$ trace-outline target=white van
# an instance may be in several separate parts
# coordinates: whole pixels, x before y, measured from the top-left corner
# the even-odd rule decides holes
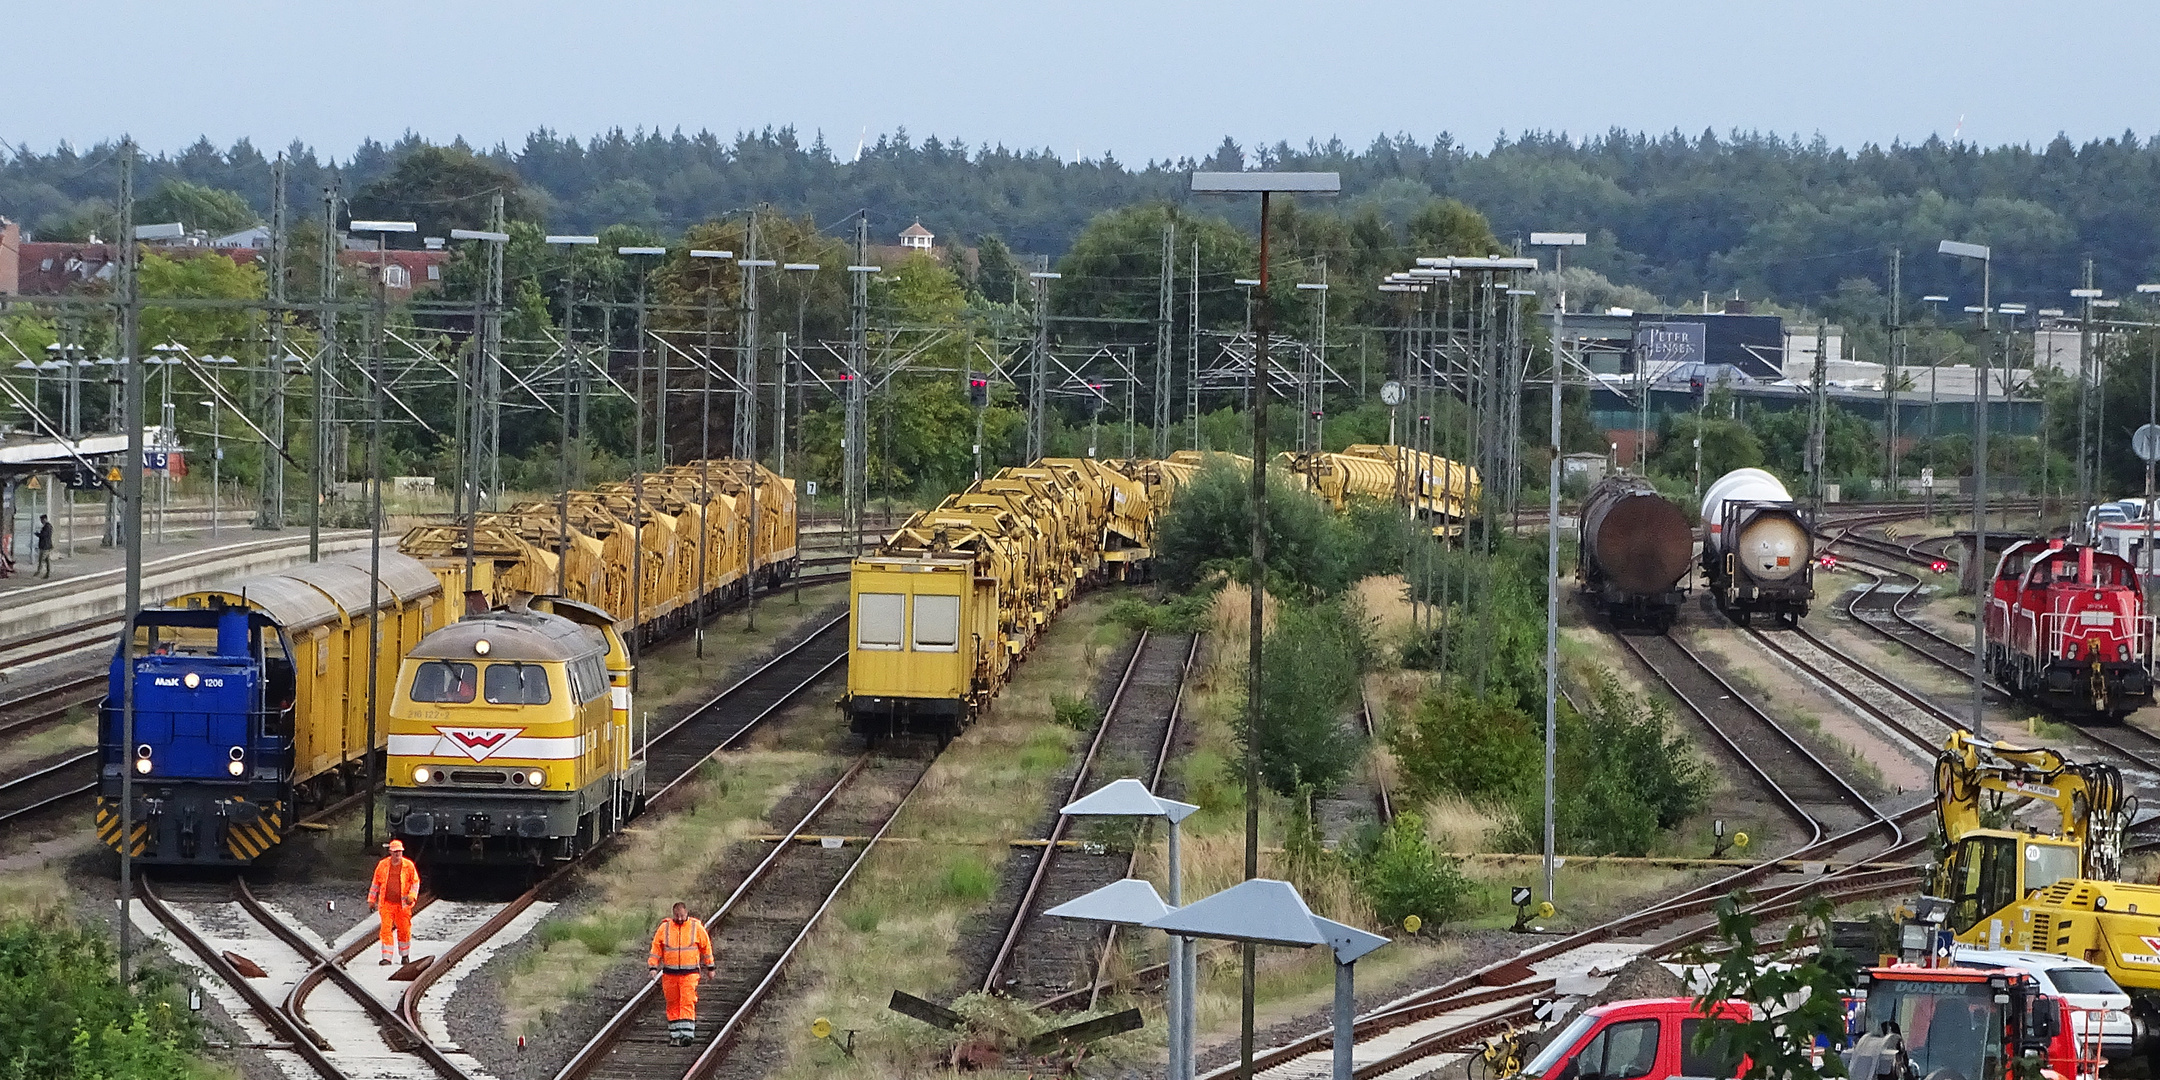
[[[2104,1053],[2111,1058],[2127,1058],[2132,1054],[2137,1030],[2130,1012],[2131,998],[2102,967],[2083,960],[2055,954],[2030,951],[1979,949],[1959,946],[1951,957],[1958,966],[2006,968],[2031,974],[2052,993],[2063,998],[2070,1007],[2099,1017]],[[2080,1033],[2086,1017],[2073,1013],[2072,1031]]]

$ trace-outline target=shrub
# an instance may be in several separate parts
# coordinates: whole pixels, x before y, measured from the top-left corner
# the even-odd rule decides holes
[[[1526,712],[1542,714],[1544,698],[1545,553],[1541,547],[1499,537],[1493,554],[1430,542],[1414,550],[1406,572],[1414,597],[1426,604],[1443,604],[1444,629],[1438,625],[1414,631],[1400,649],[1405,668],[1442,671],[1458,678],[1480,696],[1495,696],[1510,700]]]
[[[1370,660],[1363,616],[1353,595],[1313,606],[1283,605],[1265,642],[1261,692],[1266,723],[1259,747],[1263,776],[1270,789],[1288,796],[1307,786],[1324,793],[1334,789],[1357,763],[1362,747],[1343,717],[1358,693],[1359,677]]]
[[[191,1013],[176,1004],[174,984],[155,968],[144,972],[136,987],[123,986],[117,978],[114,953],[103,935],[83,927],[48,920],[14,919],[0,924],[0,1056],[5,1075],[27,1077],[98,1077],[108,1080],[199,1076],[206,1072],[188,1051],[197,1043]]]
[[[1160,633],[1193,633],[1202,629],[1214,600],[1213,590],[1197,590],[1192,592],[1172,596],[1161,604],[1152,604],[1138,597],[1126,596],[1114,601],[1106,613],[1107,620],[1135,631],[1145,630]]]
[[[1057,723],[1069,728],[1082,731],[1091,729],[1101,720],[1101,712],[1093,702],[1084,697],[1053,692],[1051,696],[1052,713]]]
[[[1355,862],[1355,879],[1381,923],[1399,926],[1409,915],[1417,915],[1424,924],[1435,928],[1458,916],[1472,887],[1456,860],[1439,855],[1426,837],[1423,822],[1415,813],[1401,813],[1376,836],[1370,848],[1360,853]]]
[[[1490,698],[1482,700],[1454,690],[1427,695],[1409,721],[1395,726],[1389,738],[1406,800],[1420,804],[1438,795],[1453,794],[1473,800],[1495,795],[1510,799],[1535,785],[1542,772],[1543,738],[1538,723],[1512,703]]]
[[[1164,581],[1174,588],[1190,588],[1218,571],[1249,582],[1252,517],[1249,475],[1225,457],[1211,459],[1181,491],[1157,529],[1157,564]],[[1332,595],[1353,581],[1352,556],[1356,548],[1347,523],[1316,497],[1294,487],[1273,472],[1267,479],[1268,590],[1281,594]]]

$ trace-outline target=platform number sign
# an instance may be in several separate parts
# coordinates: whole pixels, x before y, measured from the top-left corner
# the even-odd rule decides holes
[[[1921,470],[1920,479],[1920,484],[1923,489],[1933,489],[1935,482],[1934,471],[1932,467],[1925,467]]]
[[[148,471],[161,472],[168,468],[169,460],[169,452],[157,450],[145,450],[143,456],[143,468]]]

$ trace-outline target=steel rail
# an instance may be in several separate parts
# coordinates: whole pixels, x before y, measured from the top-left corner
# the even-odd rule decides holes
[[[391,1049],[414,1054],[445,1080],[470,1080],[470,1075],[446,1057],[426,1036],[417,1023],[410,1023],[397,1011],[360,985],[352,976],[305,937],[279,919],[257,900],[244,879],[235,877],[234,882],[235,897],[248,915],[311,965],[311,971],[321,970],[380,1027]],[[304,1023],[299,1011],[299,1001],[289,1002],[295,1023]]]
[[[1178,724],[1183,712],[1184,693],[1200,646],[1200,635],[1194,632],[1181,667],[1163,737],[1158,748],[1148,782],[1150,792],[1158,791],[1178,730]],[[1105,927],[1094,975],[1087,990],[1087,1010],[1092,1011],[1098,1007],[1102,992],[1111,984],[1108,968],[1115,949],[1119,926],[1112,924]],[[1134,877],[1138,868],[1140,847],[1136,844],[1128,860],[1125,877]],[[1047,864],[1053,854],[1046,847],[1042,863]],[[1152,828],[1154,822],[1150,818],[1143,826]],[[1061,1000],[1069,995],[1057,995]]]
[[[1028,919],[1029,913],[1053,862],[1059,845],[1069,828],[1071,817],[1058,813],[1047,839],[1042,856],[1037,862],[980,987],[986,993],[994,991],[999,978],[1004,972]],[[1067,791],[1058,805],[1062,807],[1077,799],[1089,779],[1095,759],[1106,735],[1119,716],[1119,709],[1141,657],[1147,648],[1152,632],[1143,630],[1136,643],[1100,722],[1081,760]]]
[[[770,992],[789,962],[816,929],[818,924],[880,843],[929,772],[927,765],[916,777],[878,829],[863,846],[836,883],[745,1000],[723,1024],[712,1041],[685,1072],[683,1080],[704,1080],[724,1061],[728,1051],[740,1036],[750,1017]]]
[[[150,880],[146,878],[137,883],[136,898],[159,922],[237,993],[264,1024],[287,1040],[292,1051],[298,1054],[325,1080],[347,1080],[346,1074],[330,1061],[313,1033],[268,1000],[240,974],[225,957],[171,911],[157,894]],[[122,911],[123,919],[130,914]]]
[[[12,805],[0,812],[0,825],[65,802],[71,802],[96,791],[95,761],[99,752],[91,748],[0,783],[0,803],[21,797],[31,800],[20,805]],[[42,796],[20,794],[26,791],[34,791],[39,782],[55,778],[65,771],[83,769],[87,765],[91,770],[90,782]]]

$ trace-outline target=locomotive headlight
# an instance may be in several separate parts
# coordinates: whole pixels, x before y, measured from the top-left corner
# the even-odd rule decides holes
[[[244,764],[245,752],[244,747],[235,745],[228,750],[229,761],[227,766],[228,774],[236,778],[243,775],[245,768]]]
[[[489,641],[483,638],[476,641],[474,645],[474,650],[475,654],[484,656],[489,653],[491,647]]]
[[[424,785],[429,782],[431,775],[430,769],[424,765],[416,767],[413,771],[413,779],[415,783]]]
[[[229,774],[234,777],[240,777],[244,771],[244,765],[242,761],[234,760],[228,763],[227,769]]]
[[[198,673],[190,671],[184,674],[182,678],[183,685],[188,689],[197,689],[200,685],[201,679]]]
[[[152,749],[149,744],[140,744],[136,749],[135,770],[140,774],[147,774],[151,771],[152,765],[151,761]]]
[[[2118,661],[2125,661],[2129,660],[2129,650],[2126,643],[2119,643],[2116,652]]]
[[[530,785],[537,787],[542,785],[545,779],[544,774],[541,770],[530,770],[526,777]]]

